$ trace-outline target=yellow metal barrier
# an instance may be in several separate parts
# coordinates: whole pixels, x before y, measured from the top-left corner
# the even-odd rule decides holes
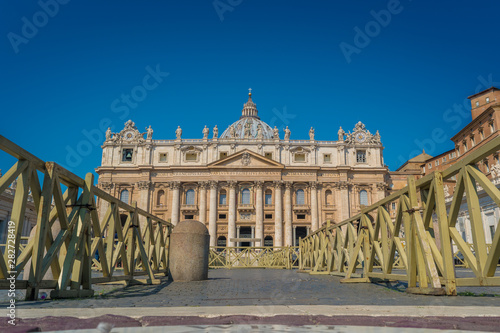
[[[209,268],[278,268],[287,269],[298,268],[299,251],[298,247],[211,247],[209,255]]]
[[[456,295],[456,286],[500,286],[500,276],[495,276],[500,254],[500,232],[497,228],[491,244],[486,244],[478,194],[479,185],[496,205],[500,206],[500,192],[486,176],[478,170],[475,164],[500,150],[500,137],[497,137],[446,170],[430,174],[418,180],[408,176],[408,186],[370,206],[363,209],[360,214],[334,225],[328,221],[326,226],[316,231],[300,241],[300,268],[317,274],[336,274],[344,277],[343,282],[369,282],[374,278],[408,281],[408,292],[416,293]],[[462,238],[456,227],[458,217],[464,194],[471,224],[473,242],[470,246]],[[457,277],[454,262],[456,257],[453,252],[454,245],[462,255],[463,259],[458,258],[473,272],[474,277]],[[446,206],[443,181],[450,180],[453,176],[457,179],[449,211]],[[397,207],[395,219],[391,219],[387,207],[394,202]],[[437,226],[433,225],[433,216],[437,221]]]
[[[26,289],[26,300],[37,300],[39,289],[52,289],[51,298],[93,296],[92,284],[116,281],[125,281],[129,283],[159,283],[154,274],[168,274],[168,262],[169,236],[172,228],[171,224],[152,215],[137,207],[136,203],[129,205],[113,197],[95,186],[93,176],[90,172],[82,179],[53,162],[45,162],[26,151],[0,135],[0,148],[18,160],[0,179],[0,194],[4,192],[13,181],[18,179],[8,229],[7,243],[0,260],[0,289],[10,289],[10,278],[15,279],[16,289]],[[37,218],[35,235],[24,248],[20,243],[27,200],[30,189],[35,206]],[[101,205],[106,205],[108,210],[100,217],[96,209],[96,202],[99,198]],[[114,274],[117,266],[121,266],[120,275]],[[92,265],[102,273],[98,274],[92,272]],[[125,214],[127,218],[123,225],[120,216]],[[40,183],[38,172],[43,173],[43,182]],[[22,279],[18,279],[23,271]],[[141,276],[146,279],[137,279]]]

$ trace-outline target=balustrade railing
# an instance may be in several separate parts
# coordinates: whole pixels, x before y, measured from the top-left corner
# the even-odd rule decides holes
[[[129,283],[160,283],[155,274],[168,274],[168,262],[169,236],[172,228],[171,224],[138,208],[136,203],[129,205],[112,196],[95,186],[93,174],[88,173],[84,180],[53,162],[45,162],[0,135],[0,149],[17,160],[11,168],[0,178],[0,194],[7,190],[11,183],[17,179],[17,185],[13,200],[12,211],[7,231],[7,242],[0,259],[0,289],[10,289],[11,279],[15,281],[16,289],[26,289],[26,300],[36,300],[40,289],[53,289],[50,294],[52,298],[93,296],[92,284],[116,281],[125,281]],[[21,245],[21,238],[27,200],[29,192],[33,199],[37,217],[37,222],[27,245]],[[101,215],[97,209],[97,199],[99,201]],[[116,267],[120,267],[119,274],[115,274]]]
[[[298,268],[299,248],[290,246],[288,247],[210,247],[209,260],[209,268],[272,268],[287,269]]]
[[[484,224],[478,192],[479,185],[497,208],[500,204],[500,192],[493,182],[476,167],[476,163],[500,150],[500,137],[497,137],[442,172],[435,172],[417,180],[413,177],[408,177],[408,185],[404,188],[370,206],[363,208],[359,214],[337,224],[329,223],[300,241],[300,268],[315,274],[336,274],[344,277],[343,282],[369,282],[375,278],[408,281],[408,292],[416,293],[456,295],[456,286],[500,286],[500,276],[496,275],[500,254],[500,232],[498,226],[490,244],[486,243]],[[467,244],[456,227],[459,213],[464,204],[470,219],[473,244]],[[445,201],[444,181],[455,185],[451,201]],[[459,261],[468,268],[472,274],[458,274],[454,264]],[[394,203],[397,209],[393,219],[387,209]]]

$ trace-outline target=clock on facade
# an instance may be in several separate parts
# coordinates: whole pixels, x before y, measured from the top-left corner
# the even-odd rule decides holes
[[[357,133],[355,137],[357,141],[361,143],[365,141],[366,139],[366,134],[362,132],[358,133]]]
[[[134,133],[130,131],[128,132],[126,132],[125,135],[125,139],[128,140],[132,140],[134,137]]]

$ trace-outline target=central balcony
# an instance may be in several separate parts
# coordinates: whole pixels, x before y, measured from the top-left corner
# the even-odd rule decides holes
[[[300,205],[295,205],[293,206],[293,210],[294,212],[305,213],[310,211],[310,206],[308,205],[302,204]]]
[[[182,204],[180,208],[181,211],[186,212],[193,212],[193,213],[198,211],[198,205],[192,205]]]
[[[239,204],[237,208],[239,212],[251,212],[255,210],[255,208],[253,204]]]

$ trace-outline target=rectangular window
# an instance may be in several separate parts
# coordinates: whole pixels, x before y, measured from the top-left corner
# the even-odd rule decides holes
[[[490,171],[490,170],[489,166],[488,161],[484,161],[484,162],[486,173],[489,173]]]
[[[225,193],[221,193],[219,196],[219,204],[221,205],[225,205],[227,204],[226,201],[227,203],[226,199],[226,195]]]
[[[490,132],[493,133],[495,131],[495,127],[493,122],[490,122]]]
[[[467,152],[468,149],[467,144],[464,140],[463,145],[464,149],[464,153]]]
[[[221,159],[222,159],[226,157],[227,157],[227,152],[220,152],[219,157]]]
[[[130,162],[132,161],[133,153],[133,149],[123,149],[122,154],[122,161],[125,162]]]
[[[356,154],[357,163],[366,163],[366,151],[362,150],[358,150]]]
[[[394,201],[392,204],[392,210],[395,211],[396,209],[396,204]]]
[[[429,169],[432,169],[432,163],[429,163],[428,166]]]
[[[323,157],[324,163],[331,163],[331,154],[324,154]]]
[[[194,219],[194,215],[185,215],[185,219],[187,220],[191,220]]]
[[[167,153],[160,153],[159,158],[159,162],[167,162]]]
[[[265,219],[272,219],[273,218],[273,214],[265,214]]]
[[[446,160],[446,157],[443,157],[442,159],[443,163],[446,162],[447,158]]]
[[[225,214],[219,214],[219,219],[221,220],[225,220],[227,217],[227,215]]]
[[[435,162],[435,166],[439,166],[439,160],[436,160]]]
[[[297,153],[293,156],[295,156],[295,162],[305,162],[305,154],[303,153]]]
[[[270,193],[266,193],[265,196],[265,205],[272,205],[272,194]]]
[[[190,153],[186,153],[186,161],[196,161],[197,159],[197,153],[191,152]]]
[[[471,136],[470,139],[471,143],[471,147],[474,147],[475,145],[475,140],[473,136]]]
[[[298,220],[304,220],[306,217],[306,215],[304,214],[298,214],[297,217]]]
[[[273,158],[273,153],[271,152],[266,152],[265,155],[266,158],[271,159]]]
[[[484,133],[482,130],[478,133],[480,134],[480,139],[483,140],[484,140]]]

